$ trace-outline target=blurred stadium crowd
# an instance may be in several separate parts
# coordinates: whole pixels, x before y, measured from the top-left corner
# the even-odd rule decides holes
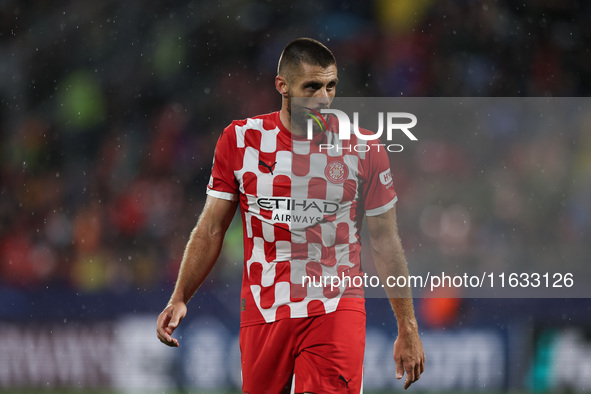
[[[339,64],[339,96],[588,96],[591,89],[591,2],[569,0],[483,1],[388,0],[362,1],[315,1],[139,2],[10,1],[0,2],[0,286],[24,289],[59,287],[82,292],[167,288],[174,280],[186,241],[203,204],[215,143],[220,132],[231,120],[279,109],[280,99],[273,84],[279,53],[288,40],[304,35],[320,39],[334,51]],[[468,210],[454,205],[449,190],[434,188],[428,199],[420,198],[424,177],[456,176],[459,191],[477,188],[468,175],[479,152],[488,150],[486,138],[480,146],[467,146],[458,141],[431,141],[439,154],[427,161],[418,157],[392,164],[415,171],[399,173],[397,187],[403,207],[399,208],[401,233],[411,255],[420,243],[433,245],[444,258],[482,257],[483,265],[507,258],[502,242],[521,244],[531,238],[553,245],[578,244],[589,237],[591,210],[591,133],[583,128],[562,139],[548,134],[502,135],[502,162],[490,163],[492,176],[478,178],[487,197],[474,200],[480,212],[493,212],[496,221],[484,223],[473,217],[469,228],[463,228]],[[218,276],[241,269],[241,227],[232,226]],[[543,204],[545,215],[527,207],[532,199]],[[496,237],[505,231],[519,234],[510,242]],[[481,239],[489,248],[469,248]],[[425,213],[425,205],[444,204]],[[550,170],[540,177],[539,164]],[[497,183],[512,186],[494,191]],[[502,165],[510,171],[496,171]]]

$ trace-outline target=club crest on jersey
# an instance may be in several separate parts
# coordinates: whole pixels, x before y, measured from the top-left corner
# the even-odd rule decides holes
[[[349,170],[346,164],[341,161],[333,161],[328,163],[324,170],[326,178],[333,184],[338,184],[342,183],[347,179]]]

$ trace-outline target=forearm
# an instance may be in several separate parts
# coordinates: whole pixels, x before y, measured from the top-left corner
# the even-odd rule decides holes
[[[411,288],[408,285],[408,269],[401,242],[397,235],[392,235],[384,234],[383,239],[375,241],[373,245],[373,255],[376,268],[381,280],[385,285],[386,292],[397,319],[399,330],[416,329],[417,326],[414,311]],[[407,285],[403,287],[396,287],[388,286],[388,277],[405,277],[404,281]],[[396,282],[401,284],[401,281]]]
[[[205,206],[197,224],[192,231],[184,252],[175,288],[169,303],[178,302],[187,303],[204,281],[212,269],[220,253],[225,233],[231,222],[236,208],[236,202],[217,199],[208,196]]]
[[[215,264],[222,247],[224,234],[221,232],[212,231],[207,224],[200,221],[193,230],[184,252],[178,276],[173,293],[169,303],[180,301],[186,304],[205,280]]]
[[[408,279],[409,275],[407,264],[401,240],[400,240],[396,223],[396,213],[395,208],[381,215],[374,217],[368,217],[368,222],[370,233],[372,252],[374,259],[374,263],[397,319],[399,331],[404,331],[408,329],[415,330],[417,326],[415,316],[411,290]],[[406,284],[403,287],[393,286],[395,284]],[[394,281],[390,280],[397,277],[400,280]]]

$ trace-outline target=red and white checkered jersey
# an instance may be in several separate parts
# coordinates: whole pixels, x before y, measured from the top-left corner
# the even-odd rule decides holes
[[[333,278],[350,278],[363,275],[360,262],[360,232],[363,215],[374,216],[386,212],[394,206],[397,198],[393,186],[387,154],[383,146],[378,146],[376,141],[364,141],[352,135],[350,140],[338,140],[338,121],[333,117],[328,118],[328,129],[316,135],[310,140],[292,135],[282,124],[278,112],[235,121],[224,130],[217,143],[212,173],[207,192],[212,197],[230,200],[239,199],[243,223],[244,241],[244,267],[241,297],[241,326],[270,322],[285,318],[307,317],[332,312],[338,309],[364,310],[363,288],[348,285],[353,281],[342,280],[339,287]]]

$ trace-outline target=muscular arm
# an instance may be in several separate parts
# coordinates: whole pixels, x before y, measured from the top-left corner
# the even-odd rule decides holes
[[[386,292],[396,316],[398,327],[398,337],[394,345],[394,357],[396,364],[396,378],[400,379],[406,370],[407,377],[404,388],[406,389],[415,381],[419,379],[420,375],[424,370],[425,356],[418,332],[418,328],[415,316],[411,291],[409,287],[403,288],[390,288],[386,286]],[[367,217],[368,226],[375,265],[381,280],[385,283],[388,276],[408,276],[408,271],[403,249],[397,228],[395,207],[385,213],[377,216]]]
[[[157,332],[159,340],[168,346],[179,346],[178,340],[170,336],[187,313],[186,304],[204,281],[212,269],[220,253],[225,233],[236,211],[237,203],[208,196],[204,207],[197,224],[191,233],[190,237],[185,249],[176,284],[168,305],[158,317],[157,326]]]

